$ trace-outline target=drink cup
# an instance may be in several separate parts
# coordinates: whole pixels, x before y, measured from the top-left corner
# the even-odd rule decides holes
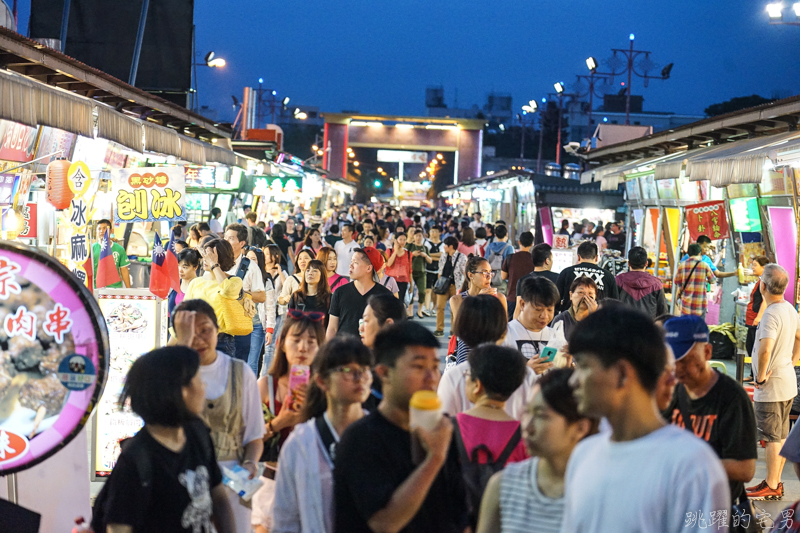
[[[432,431],[439,422],[443,415],[441,406],[441,402],[436,393],[432,391],[417,391],[412,397],[410,402],[409,409],[410,419],[409,423],[412,434],[412,459],[416,465],[420,463],[424,460],[427,453],[418,437],[414,432],[414,429],[421,428],[427,431]]]

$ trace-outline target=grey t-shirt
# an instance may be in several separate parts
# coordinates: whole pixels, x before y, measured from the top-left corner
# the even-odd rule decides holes
[[[754,401],[763,402],[780,402],[793,399],[798,392],[796,375],[792,363],[792,356],[796,333],[800,328],[800,318],[793,305],[786,301],[768,305],[758,326],[752,353],[752,371],[755,376],[758,372],[758,355],[762,339],[774,339],[775,343],[770,358],[767,372],[772,371],[772,374],[764,387],[754,389]]]

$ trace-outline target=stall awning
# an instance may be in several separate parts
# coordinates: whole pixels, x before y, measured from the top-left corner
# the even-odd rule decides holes
[[[99,137],[113,141],[142,153],[145,151],[144,140],[144,133],[142,123],[138,120],[132,117],[127,116],[105,105],[97,105],[98,118],[97,123]]]
[[[89,137],[93,137],[93,104],[88,99],[76,96],[68,92],[42,84],[13,73],[0,71],[0,117],[12,121],[35,127],[40,125],[49,126]]]
[[[200,165],[206,165],[207,160],[206,159],[205,143],[186,137],[181,137],[180,138],[181,155],[181,159]]]
[[[717,187],[724,187],[731,184],[754,183],[761,183],[765,166],[769,160],[770,154],[780,147],[793,141],[800,142],[800,132],[795,131],[776,135],[746,140],[715,147],[688,159],[686,165],[686,176],[692,181],[709,180],[711,185]]]

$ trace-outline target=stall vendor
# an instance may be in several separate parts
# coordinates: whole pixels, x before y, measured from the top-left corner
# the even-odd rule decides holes
[[[697,239],[697,244],[701,245],[702,253],[702,261],[708,265],[717,279],[722,279],[739,275],[737,271],[726,272],[719,270],[713,262],[709,255],[713,248],[711,239],[705,235],[700,235]],[[689,255],[684,255],[681,259],[681,261],[685,260]]]

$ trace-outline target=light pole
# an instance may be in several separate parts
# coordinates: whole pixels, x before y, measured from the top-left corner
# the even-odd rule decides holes
[[[634,74],[639,77],[644,79],[644,87],[648,87],[650,79],[668,80],[674,63],[670,63],[663,68],[660,76],[652,76],[647,73],[658,66],[649,59],[651,52],[639,50],[634,50],[634,41],[635,37],[632,32],[629,36],[630,45],[628,49],[612,49],[613,55],[606,63],[611,69],[611,73],[605,73],[612,82],[614,77],[627,73],[626,100],[626,114],[625,125],[630,125],[630,113],[631,81]],[[624,60],[617,56],[623,56]],[[636,60],[643,56],[640,61]]]
[[[532,114],[536,112],[538,108],[538,103],[534,100],[530,100],[527,104],[522,106],[522,114],[517,114],[517,117],[520,121],[522,128],[521,145],[520,160],[524,160],[524,155],[525,135],[526,125],[525,118],[528,114]]]
[[[199,108],[199,98],[197,90],[197,66],[205,66],[211,68],[221,68],[226,66],[226,60],[220,57],[216,57],[215,52],[211,51],[205,55],[202,63],[194,62],[192,63],[194,80],[192,94],[192,110],[196,112]]]
[[[796,2],[792,4],[792,10],[794,13],[794,20],[792,20],[790,15],[784,21],[784,5],[781,1],[767,4],[766,8],[770,21],[770,25],[800,25],[800,2]]]
[[[578,98],[580,95],[573,93],[564,93],[565,87],[563,82],[558,82],[554,84],[554,86],[559,101],[558,112],[558,127],[557,136],[556,159],[556,163],[560,165],[561,144],[562,130],[563,104],[563,97],[569,97]]]
[[[576,75],[578,81],[585,80],[588,82],[588,88],[589,108],[587,116],[587,132],[591,131],[593,111],[593,97],[595,93],[595,85],[598,80],[608,84],[611,74],[605,73],[597,72],[597,60],[593,57],[586,58],[586,65],[590,71],[590,75]],[[603,97],[599,93],[597,97]]]

